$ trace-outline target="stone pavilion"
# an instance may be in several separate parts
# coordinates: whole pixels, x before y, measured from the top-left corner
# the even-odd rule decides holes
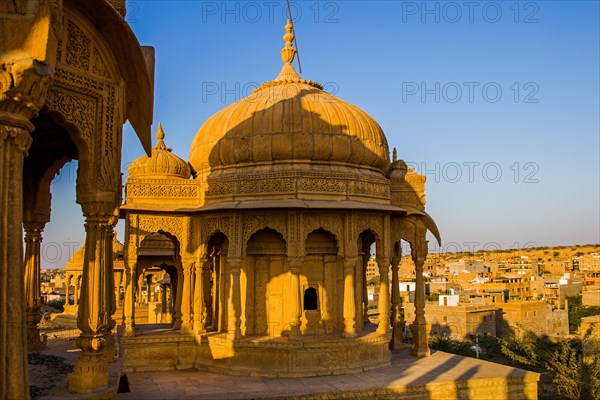
[[[399,311],[398,274],[401,240],[409,241],[417,272],[415,320],[408,321],[413,337],[411,352],[414,356],[429,356],[424,308],[425,297],[422,270],[427,252],[426,232],[430,230],[439,241],[437,227],[425,211],[424,176],[416,174],[390,152],[382,127],[363,110],[325,92],[320,84],[300,77],[292,65],[295,55],[293,25],[288,21],[281,51],[283,66],[277,78],[260,86],[253,94],[219,111],[205,122],[191,143],[188,162],[177,156],[166,146],[164,129],[159,125],[156,144],[149,156],[142,156],[129,165],[125,201],[120,212],[126,231],[124,247],[125,289],[123,329],[124,369],[134,371],[192,368],[236,375],[292,377],[348,373],[391,365],[390,347],[399,348],[404,324]],[[170,276],[173,329],[149,335],[136,322],[136,296],[149,270],[160,268]],[[366,270],[373,245],[381,278],[377,325],[370,323],[367,314]],[[147,251],[162,239],[166,244],[161,251]]]

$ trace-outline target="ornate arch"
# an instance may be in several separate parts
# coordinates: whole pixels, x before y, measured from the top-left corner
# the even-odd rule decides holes
[[[176,255],[179,259],[183,258],[184,247],[186,245],[184,233],[184,217],[176,216],[163,217],[154,215],[130,215],[127,216],[126,237],[124,247],[125,264],[127,269],[136,268],[142,241],[149,235],[155,233],[160,233],[164,234],[172,240],[174,240]]]
[[[363,231],[368,231],[372,232],[378,242],[382,241],[384,237],[384,232],[383,221],[382,216],[378,215],[359,214],[355,215],[354,234],[353,236],[356,240]]]
[[[158,234],[163,235],[170,239],[173,243],[175,247],[176,248],[181,246],[181,243],[177,236],[173,234],[169,231],[167,231],[163,229],[159,229],[159,230],[153,232],[149,232],[141,236],[140,245],[139,247],[141,247],[141,243],[147,238],[152,235]]]
[[[315,229],[310,232],[307,233],[302,244],[303,256],[306,256],[307,254],[306,246],[306,242],[311,234],[318,231],[321,231],[329,235],[336,241],[337,253],[337,254],[341,254],[343,251],[343,247],[344,243],[339,241],[339,240],[334,233],[324,228],[320,227],[320,228]]]
[[[330,214],[302,214],[302,232],[301,236],[302,240],[302,252],[304,255],[305,251],[304,244],[309,234],[318,229],[322,229],[332,234],[338,245],[339,256],[345,254],[344,237],[343,222],[344,218],[342,215]]]
[[[232,228],[232,222],[230,216],[216,216],[214,217],[205,217],[201,218],[200,223],[200,244],[207,244],[212,237],[217,233],[221,233],[230,239]]]
[[[120,166],[123,116],[125,112],[123,83],[119,73],[112,53],[94,28],[72,11],[65,10],[64,24],[59,37],[57,53],[56,71],[49,86],[44,107],[45,113],[66,129],[77,146],[79,154],[78,187],[78,199],[86,194],[81,191],[117,192],[121,185]]]
[[[276,231],[281,234],[286,243],[289,243],[288,236],[287,227],[283,216],[275,215],[270,215],[268,219],[263,215],[245,215],[242,217],[243,229],[243,239],[242,243],[243,247],[243,254],[245,254],[245,249],[249,240],[252,235],[260,230],[267,228]]]

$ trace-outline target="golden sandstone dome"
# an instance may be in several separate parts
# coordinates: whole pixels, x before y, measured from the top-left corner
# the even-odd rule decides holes
[[[128,175],[132,178],[181,178],[188,179],[191,174],[190,166],[187,162],[173,154],[171,149],[166,147],[164,140],[165,134],[160,123],[158,129],[156,136],[158,140],[157,144],[152,150],[151,156],[143,155],[132,162],[128,168]]]
[[[284,38],[285,47],[281,52],[284,66],[276,80],[264,84],[251,95],[221,110],[206,121],[195,137],[191,145],[189,161],[195,177],[210,172],[219,172],[227,174],[228,170],[267,168],[277,165],[278,169],[305,170],[317,164],[322,172],[328,166],[346,171],[356,169],[369,170],[377,175],[385,174],[390,165],[388,145],[382,129],[374,119],[357,107],[323,91],[322,86],[314,82],[301,79],[291,65],[297,51],[292,46],[293,34],[289,20]]]

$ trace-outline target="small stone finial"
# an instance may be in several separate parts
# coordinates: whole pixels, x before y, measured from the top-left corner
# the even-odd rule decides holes
[[[162,127],[162,123],[159,123],[159,124],[156,136],[158,138],[156,139],[163,140],[165,136],[165,135],[164,131]]]
[[[162,127],[163,126],[160,122],[157,131],[156,136],[158,140],[156,146],[153,148],[157,150],[162,150],[171,151],[171,149],[166,147],[165,142],[164,144],[165,133]]]
[[[293,48],[292,44],[294,40],[295,36],[294,37],[293,27],[291,19],[288,19],[287,22],[285,35],[283,37],[285,44],[284,48],[281,50],[282,60],[285,63],[292,63],[296,54],[296,50]]]
[[[397,161],[397,150],[394,146],[393,151],[393,155],[392,159],[394,163],[395,162]]]

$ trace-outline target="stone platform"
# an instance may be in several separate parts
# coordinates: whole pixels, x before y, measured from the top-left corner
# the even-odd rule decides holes
[[[145,325],[136,330],[136,337],[122,337],[123,362],[124,372],[145,372],[195,368],[202,371],[241,376],[248,376],[286,378],[329,375],[340,375],[389,366],[391,362],[389,348],[390,335],[382,335],[375,332],[376,326],[371,324],[354,338],[342,338],[339,334],[303,335],[302,341],[291,341],[284,337],[259,336],[233,340],[223,333],[210,333],[197,336],[191,335],[183,335],[164,326],[156,325]]]
[[[391,366],[345,375],[296,378],[264,378],[240,376],[231,376],[193,370],[177,370],[158,372],[133,372],[127,374],[130,392],[117,394],[117,399],[286,399],[290,398],[311,399],[380,399],[384,398],[403,399],[468,399],[504,400],[537,399],[537,382],[540,374],[476,359],[454,355],[438,351],[425,358],[417,358],[409,355],[409,349],[393,351]]]

